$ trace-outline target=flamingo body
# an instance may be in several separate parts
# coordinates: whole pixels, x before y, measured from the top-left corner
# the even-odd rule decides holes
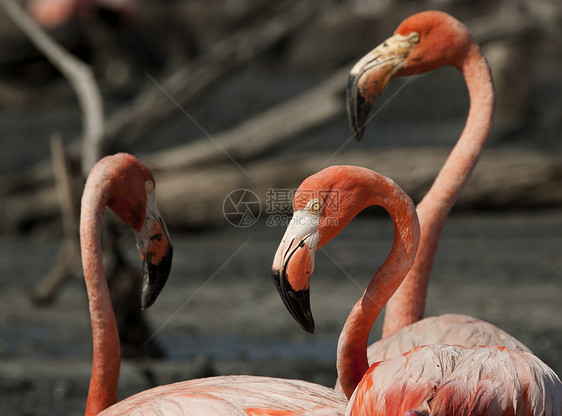
[[[292,416],[303,415],[327,416],[344,415],[348,399],[331,389],[304,381],[241,375],[239,376],[222,376],[191,380],[158,387],[139,393],[120,402],[100,414],[104,416],[128,414],[132,416],[141,415],[200,415],[211,416],[215,415],[266,416]]]
[[[370,345],[368,349],[368,357],[370,363],[388,359],[394,356],[402,354],[418,346],[433,344],[452,344],[470,348],[478,346],[500,346],[523,352],[531,352],[524,344],[503,330],[483,320],[460,314],[446,314],[438,316],[426,318],[405,328],[401,331],[396,332],[388,337]]]
[[[375,364],[370,367],[350,400],[347,415],[360,416],[384,415],[389,416],[410,414],[467,416],[534,415],[552,416],[561,414],[562,385],[554,372],[531,353],[490,346],[473,348],[449,345],[430,345],[416,348],[406,353]]]

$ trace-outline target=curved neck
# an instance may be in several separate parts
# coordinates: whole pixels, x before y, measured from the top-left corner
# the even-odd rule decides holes
[[[346,321],[338,342],[337,363],[338,376],[344,392],[349,399],[368,367],[367,356],[367,344],[370,331],[378,315],[385,304],[398,287],[413,264],[419,241],[419,225],[413,202],[402,192],[395,190],[386,192],[384,199],[372,201],[369,205],[379,205],[386,209],[390,215],[394,224],[394,238],[391,252],[383,264],[372,278],[363,295],[354,306]]]
[[[393,333],[423,318],[428,283],[441,230],[444,223],[451,209],[474,169],[491,130],[495,103],[494,89],[489,67],[475,42],[470,48],[463,62],[458,65],[465,79],[470,99],[470,108],[466,124],[461,135],[430,189],[418,206],[418,213],[421,230],[421,240],[415,264],[396,293],[387,304],[382,338],[387,337]]]
[[[117,402],[118,383],[120,362],[120,349],[118,331],[110,297],[103,265],[100,234],[101,222],[107,200],[106,191],[107,183],[101,185],[88,178],[82,199],[80,229],[81,251],[84,275],[87,289],[92,328],[93,346],[93,363],[86,410],[86,416],[95,415]]]

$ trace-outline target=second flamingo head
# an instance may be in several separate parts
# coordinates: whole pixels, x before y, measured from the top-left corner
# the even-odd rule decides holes
[[[168,231],[157,206],[155,191],[155,180],[150,170],[135,157],[124,153],[106,157],[96,164],[89,175],[94,180],[100,181],[99,191],[107,194],[103,197],[107,202],[107,206],[135,231],[137,246],[143,261],[143,277],[141,303],[143,309],[152,305],[164,286],[170,273],[173,249]]]
[[[368,206],[377,205],[385,207],[407,207],[408,213],[415,216],[414,242],[416,247],[419,230],[413,202],[393,181],[368,169],[355,166],[331,166],[309,177],[298,188],[293,201],[294,214],[275,255],[272,268],[273,280],[285,305],[293,317],[307,332],[314,333],[315,326],[310,307],[309,280],[314,269],[315,252],[338,234],[360,212]]]
[[[465,25],[453,17],[445,13],[437,11],[426,11],[411,16],[402,22],[396,30],[393,36],[387,39],[357,62],[350,72],[347,85],[347,108],[350,128],[358,141],[362,138],[368,115],[375,100],[385,89],[394,77],[424,73],[446,65],[452,65],[460,69],[471,47],[477,45]]]

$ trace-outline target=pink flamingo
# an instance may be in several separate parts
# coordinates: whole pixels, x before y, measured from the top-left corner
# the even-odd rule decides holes
[[[273,266],[273,279],[286,306],[295,319],[306,329],[312,332],[314,327],[309,300],[309,280],[314,268],[315,251],[333,238],[363,209],[374,204],[383,206],[389,213],[394,223],[394,240],[390,254],[371,280],[365,292],[352,309],[339,338],[337,366],[339,378],[346,396],[351,398],[346,415],[403,415],[407,416],[436,415],[561,415],[562,384],[554,372],[532,354],[495,346],[469,348],[446,345],[433,345],[417,347],[407,353],[374,364],[369,368],[367,354],[368,337],[373,324],[385,304],[397,289],[415,260],[420,233],[413,203],[394,182],[365,168],[337,166],[325,169],[304,181],[294,198],[294,216],[275,255]]]
[[[101,221],[106,205],[136,232],[137,246],[143,260],[142,308],[147,308],[153,303],[166,282],[171,267],[172,247],[167,230],[156,205],[154,178],[148,169],[137,159],[127,154],[117,154],[103,159],[94,166],[86,183],[81,204],[80,236],[82,261],[88,296],[92,327],[93,343],[93,364],[86,411],[86,415],[95,415],[117,401],[117,394],[120,360],[120,350],[118,332],[104,271],[101,247],[100,230]]]
[[[93,365],[86,410],[86,415],[160,414],[251,415],[256,416],[313,415],[344,415],[347,399],[332,389],[303,381],[244,376],[215,377],[206,379],[188,381],[159,387],[142,392],[116,404],[117,398],[120,358],[119,339],[113,310],[104,273],[100,239],[100,222],[106,206],[110,207],[116,214],[136,232],[138,246],[144,265],[144,277],[142,289],[142,305],[144,309],[153,303],[167,279],[171,265],[172,247],[166,227],[159,213],[156,203],[154,178],[148,169],[135,157],[125,154],[117,154],[103,159],[96,164],[88,177],[82,200],[80,231],[82,258],[91,314],[93,342]]]
[[[94,16],[100,9],[110,10],[124,20],[131,19],[137,12],[138,7],[135,0],[31,0],[28,7],[31,14],[38,23],[45,27],[51,28],[59,26],[74,18],[85,18]]]
[[[428,283],[440,233],[447,216],[473,170],[491,130],[494,108],[494,91],[489,67],[478,46],[464,25],[449,15],[441,12],[429,11],[416,14],[405,20],[397,29],[394,35],[361,59],[352,69],[348,81],[348,112],[351,129],[358,140],[362,137],[368,113],[375,99],[386,87],[393,77],[423,73],[445,65],[452,65],[464,74],[470,98],[470,109],[465,128],[431,188],[417,207],[421,230],[420,247],[413,267],[400,287],[387,304],[382,339],[392,336],[387,342],[378,342],[369,347],[369,362],[374,362],[409,350],[415,346],[434,343],[443,344],[458,344],[470,347],[478,345],[501,345],[524,351],[529,351],[522,343],[491,324],[468,316],[452,314],[415,323],[423,318]]]

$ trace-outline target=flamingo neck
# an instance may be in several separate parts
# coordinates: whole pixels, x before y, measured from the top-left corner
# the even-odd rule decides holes
[[[492,126],[495,98],[494,89],[489,67],[475,42],[469,49],[464,59],[458,66],[464,76],[470,99],[470,107],[467,121],[461,135],[430,189],[417,207],[421,230],[421,238],[418,252],[414,265],[400,287],[387,304],[382,337],[386,338],[395,332],[423,318],[428,284],[440,233],[447,216],[474,169],[489,135]]]
[[[419,241],[419,227],[414,205],[410,199],[404,194],[399,195],[395,192],[381,201],[374,201],[370,205],[380,205],[388,211],[394,223],[394,238],[391,252],[383,264],[372,278],[363,295],[354,306],[347,319],[338,342],[337,361],[338,376],[344,392],[349,399],[369,366],[367,359],[367,348],[369,333],[378,315],[385,304],[401,283],[414,261]]]
[[[86,184],[82,202],[80,229],[81,251],[84,275],[86,283],[92,327],[93,347],[93,363],[86,410],[86,416],[96,415],[117,401],[118,382],[120,363],[120,348],[118,332],[114,313],[111,302],[103,264],[100,234],[101,222],[107,200],[107,183],[101,185],[90,178]]]

